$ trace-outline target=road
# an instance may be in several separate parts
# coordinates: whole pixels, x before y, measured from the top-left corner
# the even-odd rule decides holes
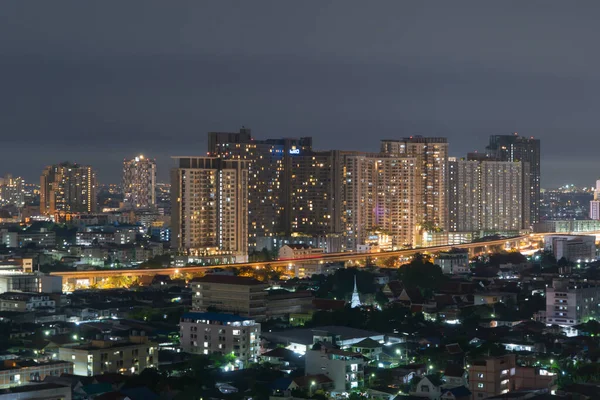
[[[369,259],[396,257],[410,257],[417,253],[433,254],[455,248],[470,250],[471,255],[486,253],[501,248],[520,248],[523,241],[529,242],[530,236],[519,236],[500,240],[454,245],[447,245],[386,252],[368,253],[345,252],[341,253],[325,253],[317,257],[301,258],[290,260],[280,260],[264,262],[255,262],[228,264],[213,266],[203,266],[175,267],[148,269],[120,269],[52,272],[51,275],[63,277],[63,282],[85,279],[95,280],[113,276],[128,276],[132,277],[162,275],[172,275],[180,273],[192,273],[205,271],[209,268],[237,268],[248,267],[259,268],[269,265],[275,267],[284,267],[295,264],[309,264],[354,261]]]

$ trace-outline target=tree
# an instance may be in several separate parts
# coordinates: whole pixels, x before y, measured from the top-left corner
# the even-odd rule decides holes
[[[414,255],[412,262],[401,267],[398,272],[398,278],[403,282],[405,287],[414,288],[418,288],[422,290],[437,290],[446,279],[440,267],[433,264],[428,256],[418,253]]]

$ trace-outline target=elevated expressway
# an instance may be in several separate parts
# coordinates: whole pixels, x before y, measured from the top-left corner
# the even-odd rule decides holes
[[[61,276],[64,284],[92,284],[108,277],[119,276],[136,277],[162,275],[173,275],[181,273],[195,273],[218,268],[240,268],[245,267],[260,268],[269,265],[275,267],[286,267],[290,265],[341,262],[354,262],[392,257],[408,258],[417,253],[434,255],[442,251],[447,251],[453,248],[465,249],[469,251],[471,257],[482,254],[503,250],[531,248],[532,243],[540,239],[531,235],[526,235],[492,241],[418,248],[394,251],[373,253],[358,253],[354,252],[332,253],[326,253],[305,258],[298,258],[291,260],[279,260],[264,262],[256,262],[227,264],[212,266],[198,266],[176,267],[145,269],[112,269],[53,272],[49,275]]]

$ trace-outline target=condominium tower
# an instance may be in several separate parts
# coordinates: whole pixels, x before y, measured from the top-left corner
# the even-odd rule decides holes
[[[431,137],[413,136],[399,140],[382,140],[381,145],[381,152],[385,154],[414,157],[416,161],[416,180],[415,193],[416,207],[415,211],[417,224],[425,230],[434,229],[447,229],[446,215],[447,193],[447,175],[448,143],[445,137]]]
[[[356,250],[358,246],[364,244],[371,233],[375,231],[383,232],[391,237],[391,248],[413,247],[415,240],[416,228],[415,205],[416,157],[398,157],[381,154],[371,154],[354,152],[343,155],[343,171],[344,179],[343,188],[344,222],[348,249]]]
[[[172,218],[172,245],[181,252],[196,256],[213,255],[228,255],[234,257],[235,261],[242,262],[247,260],[248,242],[248,162],[241,160],[225,160],[213,157],[175,157],[178,166],[171,171]]]
[[[40,179],[40,213],[48,215],[68,215],[74,213],[87,213],[96,211],[96,175],[91,166],[83,166],[73,163],[65,162],[60,164],[49,166],[44,169]]]
[[[320,234],[324,233],[337,232],[342,228],[339,224],[341,208],[335,205],[340,200],[335,191],[340,187],[339,174],[337,170],[339,154],[334,151],[313,151],[311,137],[257,140],[252,137],[250,129],[243,128],[238,132],[209,132],[208,137],[208,155],[230,160],[243,160],[248,162],[250,195],[248,207],[248,229],[251,245],[260,237],[271,237],[281,234],[288,235],[292,233]]]
[[[498,233],[503,232],[517,231],[523,228],[522,221],[522,215],[526,206],[523,202],[522,167],[521,162],[507,162],[491,160],[456,159],[451,157],[448,163],[448,218],[450,231],[465,232],[485,231]]]
[[[529,206],[524,208],[523,219],[523,226],[528,228],[533,224],[539,222],[540,192],[540,178],[541,174],[540,161],[540,139],[526,138],[515,133],[512,135],[494,135],[490,136],[490,143],[487,149],[488,154],[492,157],[500,161],[517,161],[521,162],[523,181],[522,180],[524,202]]]
[[[124,160],[123,167],[123,180],[124,202],[126,208],[150,208],[156,205],[155,185],[156,185],[156,161],[141,155],[129,160]]]

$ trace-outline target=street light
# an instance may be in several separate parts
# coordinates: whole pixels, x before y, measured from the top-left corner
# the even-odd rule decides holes
[[[310,394],[311,398],[313,394],[313,388],[316,384],[316,382],[314,381],[312,381],[310,387]]]

